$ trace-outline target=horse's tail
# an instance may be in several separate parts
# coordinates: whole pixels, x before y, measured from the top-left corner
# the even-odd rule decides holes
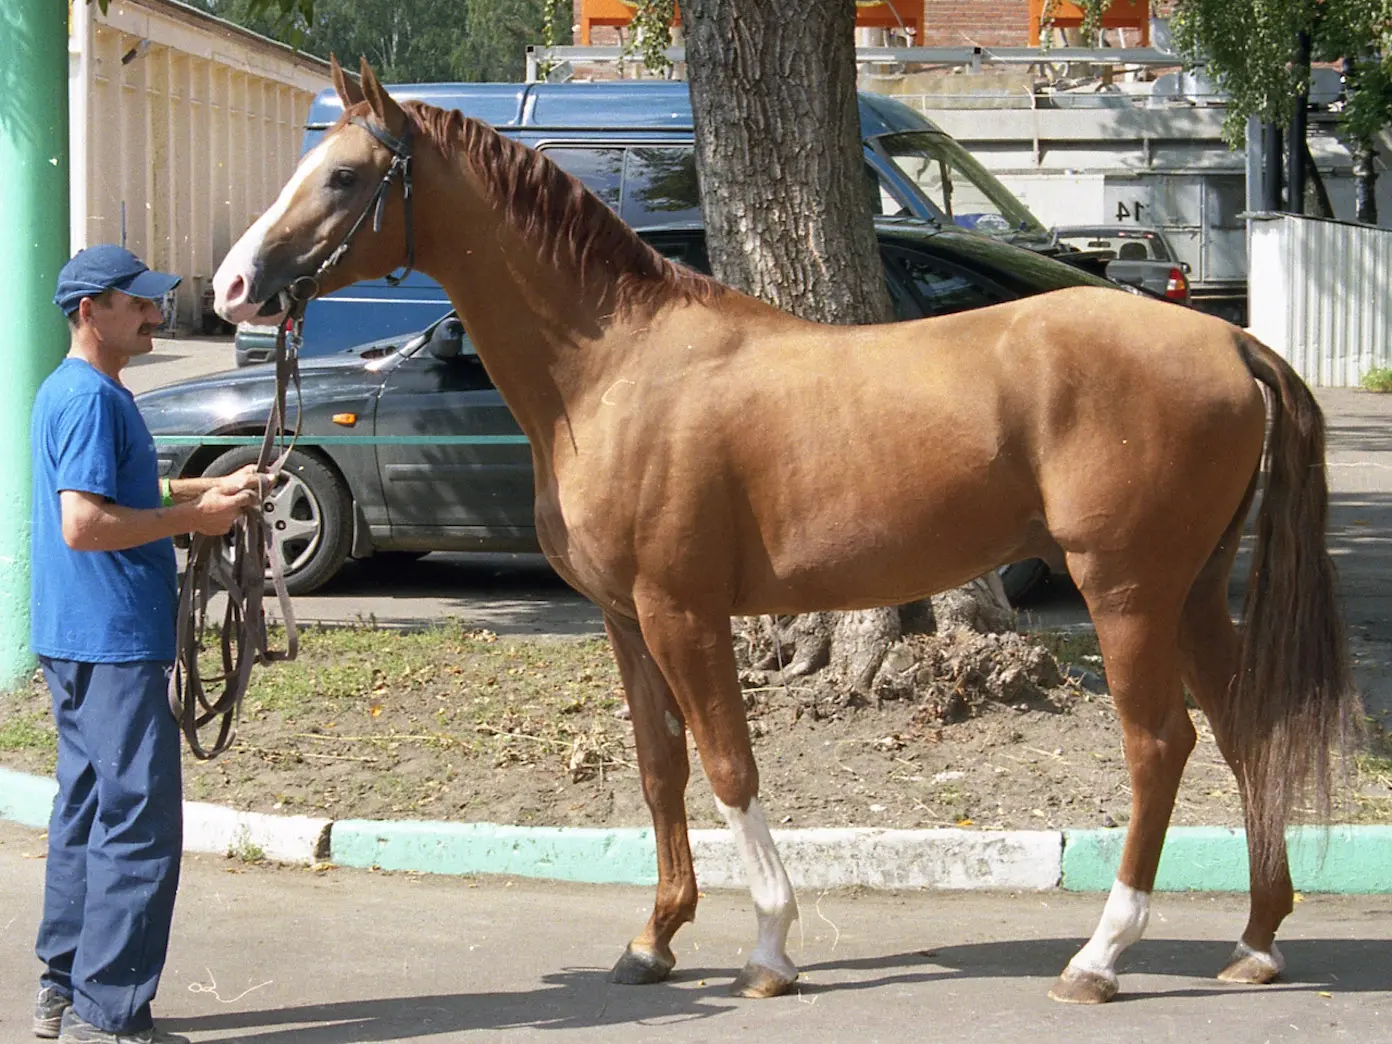
[[[1332,784],[1331,749],[1343,755],[1362,724],[1361,704],[1352,684],[1333,564],[1325,546],[1328,493],[1325,466],[1325,426],[1322,412],[1310,390],[1286,361],[1254,339],[1243,334],[1239,348],[1252,376],[1271,391],[1272,419],[1266,447],[1267,479],[1257,518],[1256,542],[1244,608],[1239,671],[1229,703],[1229,726],[1241,763],[1241,782],[1248,807],[1249,847],[1254,869],[1272,872],[1284,861],[1284,828],[1295,802],[1312,789],[1315,810],[1324,823],[1330,816]]]

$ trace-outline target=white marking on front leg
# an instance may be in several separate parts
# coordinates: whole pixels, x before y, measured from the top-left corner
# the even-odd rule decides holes
[[[773,841],[758,799],[752,798],[746,811],[724,805],[717,797],[716,806],[728,823],[744,864],[758,920],[758,941],[749,958],[751,962],[769,969],[791,981],[797,977],[797,969],[785,952],[787,933],[799,914],[794,893]]]
[[[1150,894],[1132,888],[1117,880],[1114,884],[1095,932],[1089,941],[1070,961],[1069,968],[1100,976],[1115,985],[1117,981],[1115,967],[1117,959],[1124,950],[1142,937],[1148,920]]]
[[[1285,965],[1285,960],[1274,940],[1269,952],[1257,951],[1239,940],[1230,962],[1231,964],[1250,957],[1262,964],[1278,975],[1284,971]]]

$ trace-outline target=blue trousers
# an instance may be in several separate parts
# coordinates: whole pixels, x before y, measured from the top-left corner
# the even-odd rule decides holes
[[[57,779],[59,788],[50,822],[44,908],[35,951],[46,967],[40,982],[72,997],[75,1013],[107,1032],[140,1032],[152,1026],[150,1008],[165,961],[179,875],[182,844],[180,732],[166,700],[168,663],[90,663],[40,658],[52,699],[58,738]]]

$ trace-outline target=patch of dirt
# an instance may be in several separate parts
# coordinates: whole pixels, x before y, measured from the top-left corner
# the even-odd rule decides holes
[[[517,640],[441,628],[418,635],[367,629],[308,632],[298,661],[257,669],[234,750],[210,764],[185,758],[186,797],[257,811],[345,818],[410,818],[580,826],[650,826],[617,672],[606,643],[593,640]],[[881,671],[873,703],[860,704],[782,679],[777,671],[746,671],[744,697],[762,780],[761,795],[772,824],[793,827],[833,826],[1031,828],[1110,826],[1127,822],[1131,799],[1119,728],[1091,636],[948,633],[910,636],[898,670]],[[1219,755],[1203,714],[1192,710],[1200,741],[1188,765],[1173,819],[1176,824],[1240,824],[1235,781]],[[17,770],[52,772],[54,744],[46,688],[36,682],[0,699],[0,762]],[[1340,821],[1392,820],[1392,758],[1385,734],[1375,728],[1373,752],[1359,758],[1360,770],[1336,812]],[[693,745],[688,807],[693,826],[722,826]]]

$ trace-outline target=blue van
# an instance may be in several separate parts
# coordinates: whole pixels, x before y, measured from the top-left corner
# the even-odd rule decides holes
[[[513,138],[539,150],[582,181],[633,227],[688,225],[701,220],[694,156],[693,125],[688,83],[678,80],[551,84],[407,84],[388,87],[396,99],[418,100],[483,120]],[[914,109],[879,94],[860,93],[859,108],[867,177],[876,213],[913,217],[973,229],[1046,253],[1058,252],[1040,221],[955,140]],[[306,314],[303,356],[327,354],[367,342],[424,329],[450,309],[439,284],[419,273],[412,273],[398,288],[379,280],[359,283],[311,303]],[[319,93],[309,112],[303,150],[311,149],[342,114],[341,103],[333,89]],[[238,365],[269,359],[274,329],[244,326],[236,336]]]

